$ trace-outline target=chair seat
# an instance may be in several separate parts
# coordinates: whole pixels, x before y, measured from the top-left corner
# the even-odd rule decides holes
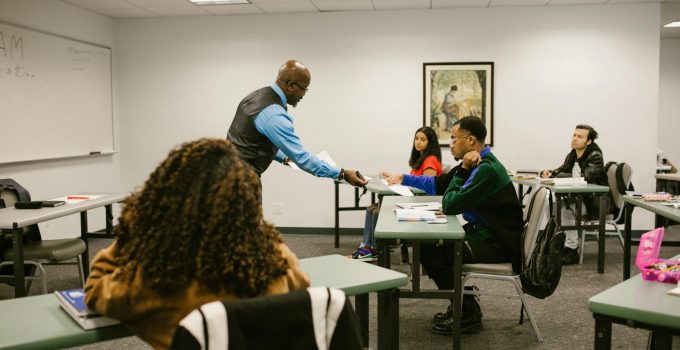
[[[55,262],[73,258],[83,253],[86,248],[85,242],[79,238],[74,238],[70,239],[42,240],[24,245],[23,251],[25,260],[45,260]],[[13,257],[14,252],[12,248],[5,250],[5,260],[13,260],[14,256]]]
[[[510,276],[515,275],[511,263],[495,263],[497,264],[489,263],[479,263],[475,264],[463,264],[462,269],[463,273],[484,273],[489,274]]]

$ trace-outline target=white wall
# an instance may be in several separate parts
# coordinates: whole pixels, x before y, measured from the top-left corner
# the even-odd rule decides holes
[[[268,15],[121,20],[119,42],[121,142],[124,188],[139,185],[171,147],[181,142],[203,136],[224,137],[240,99],[252,90],[272,83],[279,65],[287,59],[299,59],[309,67],[313,76],[309,92],[297,108],[290,110],[305,146],[313,153],[327,149],[341,166],[369,173],[384,170],[406,170],[413,131],[422,124],[422,62],[494,61],[495,65],[494,125],[495,151],[508,168],[543,168],[557,166],[569,150],[569,140],[575,124],[587,122],[599,130],[606,160],[628,161],[635,169],[634,182],[640,190],[652,190],[657,131],[659,48],[659,4],[466,9],[407,11]],[[333,223],[333,184],[327,179],[317,179],[273,164],[263,177],[265,215],[279,226],[331,227]],[[342,213],[343,226],[363,227],[363,214]],[[650,215],[634,221],[634,227],[652,227]],[[273,202],[283,203],[283,215],[272,215]],[[345,188],[346,199],[352,193]]]
[[[0,166],[0,178],[12,178],[28,189],[35,200],[47,199],[79,191],[121,191],[119,156],[115,155],[102,157],[46,161]],[[116,24],[112,19],[80,9],[59,1],[47,0],[0,0],[0,21],[102,45],[113,47],[114,63],[116,52]],[[41,230],[45,238],[78,237],[80,230],[78,214],[66,218],[41,224]],[[89,219],[89,225],[91,230],[104,228],[103,209],[93,211]],[[116,71],[114,66],[114,119],[117,126],[116,105]],[[13,132],[10,125],[4,125],[4,132]],[[1,147],[19,147],[5,144]],[[88,132],[86,129],[77,132]],[[30,140],[30,135],[25,136]]]
[[[659,119],[658,142],[659,148],[663,151],[662,156],[669,159],[676,167],[680,166],[680,137],[677,136],[680,129],[680,93],[680,39],[665,39],[661,40],[659,84]]]

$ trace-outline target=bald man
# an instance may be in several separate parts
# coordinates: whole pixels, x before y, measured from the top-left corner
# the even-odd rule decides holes
[[[367,182],[357,171],[339,168],[330,165],[307,152],[302,145],[300,139],[295,133],[292,117],[287,113],[287,104],[295,107],[301,101],[308,89],[311,80],[311,76],[308,69],[299,61],[289,60],[280,67],[275,83],[270,86],[258,89],[247,96],[240,102],[226,138],[235,145],[242,159],[253,167],[259,176],[267,169],[273,160],[286,164],[287,162],[292,161],[305,171],[316,176],[344,180],[355,186],[364,186]]]

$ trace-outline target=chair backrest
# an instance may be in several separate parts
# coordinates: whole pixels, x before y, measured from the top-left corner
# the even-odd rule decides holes
[[[632,169],[630,165],[626,163],[613,163],[607,169],[608,184],[610,188],[613,201],[616,208],[623,208],[623,195],[630,185],[632,176]],[[622,184],[624,188],[620,188]]]
[[[546,206],[546,199],[549,193],[548,189],[543,187],[537,186],[537,190],[533,191],[527,212],[528,215],[526,220],[523,244],[523,253],[527,261],[536,246],[536,238],[539,232],[541,222],[543,217],[544,209]]]
[[[291,349],[362,349],[361,327],[348,299],[341,290],[323,287],[311,287],[306,290],[296,290],[289,293],[237,300],[219,301],[205,304],[193,311],[182,320],[175,331],[170,349],[172,350],[203,347],[191,347],[191,344],[204,345],[210,343],[209,349],[268,349],[272,348]]]

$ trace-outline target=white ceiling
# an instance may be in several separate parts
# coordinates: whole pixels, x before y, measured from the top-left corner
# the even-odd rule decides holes
[[[661,18],[662,25],[675,20],[680,20],[680,0],[250,0],[251,4],[197,6],[188,0],[60,0],[67,3],[114,18],[194,16],[288,13],[315,12],[350,11],[367,11],[453,8],[486,7],[531,6],[549,6],[599,4],[644,3],[662,3]],[[680,38],[680,28],[661,28],[661,38]]]

